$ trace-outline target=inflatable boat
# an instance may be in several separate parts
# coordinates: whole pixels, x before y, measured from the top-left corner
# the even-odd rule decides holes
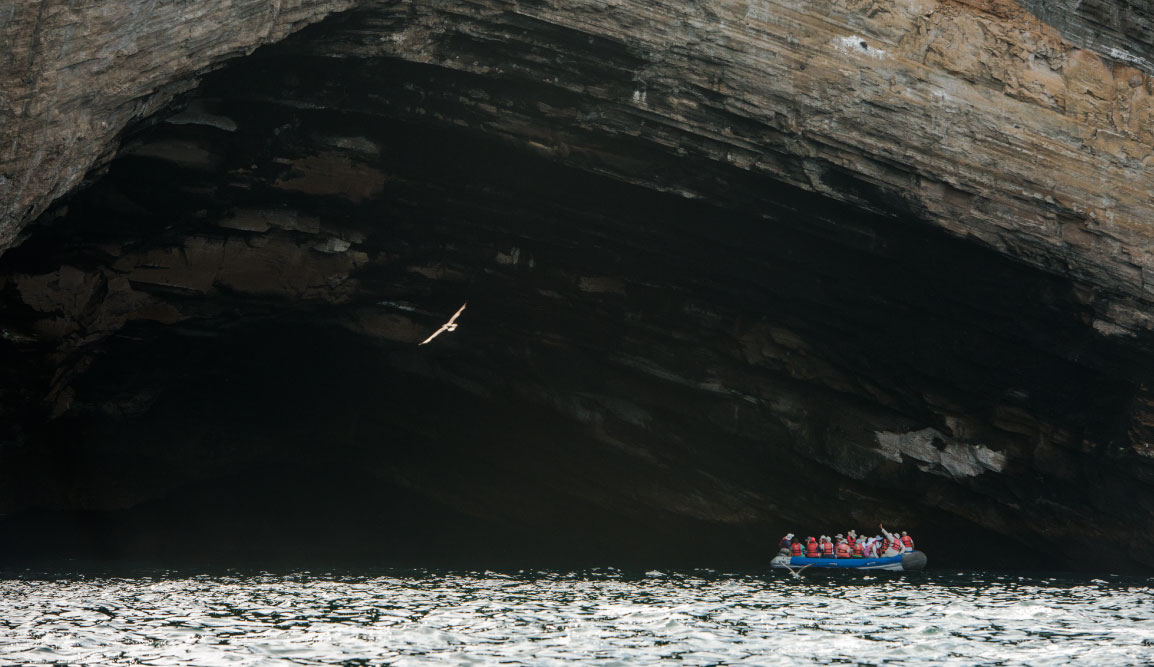
[[[787,554],[780,554],[771,561],[771,566],[777,568],[787,568],[795,571],[807,566],[815,568],[836,569],[882,570],[891,571],[919,571],[925,568],[927,560],[926,555],[920,551],[913,551],[897,555],[873,558],[822,558],[792,557]]]

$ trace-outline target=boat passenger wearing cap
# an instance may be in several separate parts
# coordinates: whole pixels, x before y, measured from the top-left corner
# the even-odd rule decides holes
[[[885,529],[883,524],[879,524],[879,528],[884,536],[885,537],[884,550],[881,555],[884,556],[891,556],[898,555],[902,551],[900,543],[895,535],[889,532]]]

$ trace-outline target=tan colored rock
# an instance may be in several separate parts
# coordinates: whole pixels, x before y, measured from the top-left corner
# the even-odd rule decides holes
[[[48,1],[15,3],[0,12],[0,123],[0,252],[14,244],[23,225],[47,209],[53,201],[79,185],[87,172],[110,158],[117,148],[118,136],[126,126],[159,110],[177,94],[193,87],[201,75],[233,57],[247,54],[331,13],[349,8],[354,0],[219,0],[191,3],[161,3],[138,0],[111,3]]]
[[[499,70],[532,71],[536,62],[499,64],[480,51],[456,51],[471,38],[523,40],[522,50],[550,48],[511,26],[516,19],[622,46],[642,61],[633,73],[633,91],[580,82],[579,76],[539,74],[562,91],[582,95],[583,109],[537,106],[550,120],[551,133],[542,132],[542,120],[512,113],[482,94],[463,100],[458,114],[437,120],[495,135],[566,163],[661,190],[725,202],[733,193],[667,181],[634,155],[592,149],[569,131],[632,136],[675,155],[693,154],[874,210],[886,210],[886,199],[955,234],[971,238],[1020,261],[1115,294],[1133,307],[1119,309],[1097,301],[1104,322],[1124,312],[1154,310],[1149,247],[1154,246],[1154,190],[1151,79],[1123,54],[1090,52],[1009,0],[916,2],[871,0],[709,2],[694,4],[624,0],[612,4],[575,0],[558,5],[519,6],[511,15],[495,3],[478,3],[463,11],[431,0],[417,0],[399,5],[371,5],[396,32],[381,39],[337,39],[314,47],[323,55],[396,57],[486,76],[517,77]],[[1099,331],[1145,329],[1148,317],[1129,317]]]
[[[381,172],[365,165],[356,163],[343,155],[335,153],[324,153],[306,157],[294,162],[292,174],[276,183],[280,188],[316,195],[331,195],[346,198],[355,203],[361,202],[379,192],[384,184],[385,175]]]
[[[610,86],[553,79],[556,86],[585,95],[600,116],[544,104],[538,109],[559,125],[547,132],[493,104],[482,91],[461,105],[492,116],[485,129],[559,160],[693,196],[725,196],[652,180],[643,161],[594,151],[567,136],[565,123],[592,131],[621,132],[621,118],[660,118],[662,123],[637,123],[627,132],[676,153],[689,149],[749,171],[869,207],[877,203],[825,181],[831,166],[904,200],[930,222],[1042,267],[1126,294],[1141,312],[1150,309],[1146,246],[1152,245],[1149,161],[1154,157],[1154,87],[1135,54],[1092,52],[1070,41],[1011,0],[823,0],[815,3],[715,0],[691,6],[676,2],[570,0],[562,4],[508,7],[482,2],[462,8],[435,0],[388,3],[348,0],[273,2],[221,0],[194,5],[130,3],[78,6],[57,1],[15,7],[0,32],[11,48],[0,65],[0,250],[14,243],[24,225],[111,155],[124,126],[159,109],[203,72],[354,3],[401,20],[383,24],[374,39],[336,40],[319,48],[333,55],[384,55],[500,77],[502,64],[452,54],[454,34],[491,31],[493,39],[514,39],[504,23],[519,17],[621,45],[645,61],[634,74],[638,87],[623,97]],[[278,185],[293,192],[340,196],[358,203],[380,191],[382,175],[335,153],[302,158]],[[210,170],[215,157],[192,144],[185,146],[142,146],[134,149]],[[723,108],[765,131],[733,133],[700,90],[721,96]],[[1112,323],[1122,329],[1146,326],[1144,317]],[[476,120],[442,117],[438,121],[469,128]],[[178,117],[178,122],[201,122],[195,112]]]

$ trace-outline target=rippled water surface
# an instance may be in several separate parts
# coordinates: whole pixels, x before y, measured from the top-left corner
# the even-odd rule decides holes
[[[798,580],[776,572],[729,574],[708,571],[628,573],[609,570],[577,573],[387,572],[369,576],[306,573],[198,575],[158,572],[119,576],[11,572],[0,574],[0,664],[274,665],[559,664],[639,665],[675,660],[686,665],[833,663],[892,664],[1147,664],[1154,660],[1154,579],[1113,577],[1080,579],[972,573],[814,575]]]

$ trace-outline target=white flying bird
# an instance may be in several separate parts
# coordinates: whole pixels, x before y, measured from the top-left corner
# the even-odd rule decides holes
[[[467,302],[461,306],[451,318],[436,331],[421,343],[419,345],[427,344],[443,332],[448,331],[450,332],[455,330],[459,326],[456,322],[457,319],[466,308]]]

